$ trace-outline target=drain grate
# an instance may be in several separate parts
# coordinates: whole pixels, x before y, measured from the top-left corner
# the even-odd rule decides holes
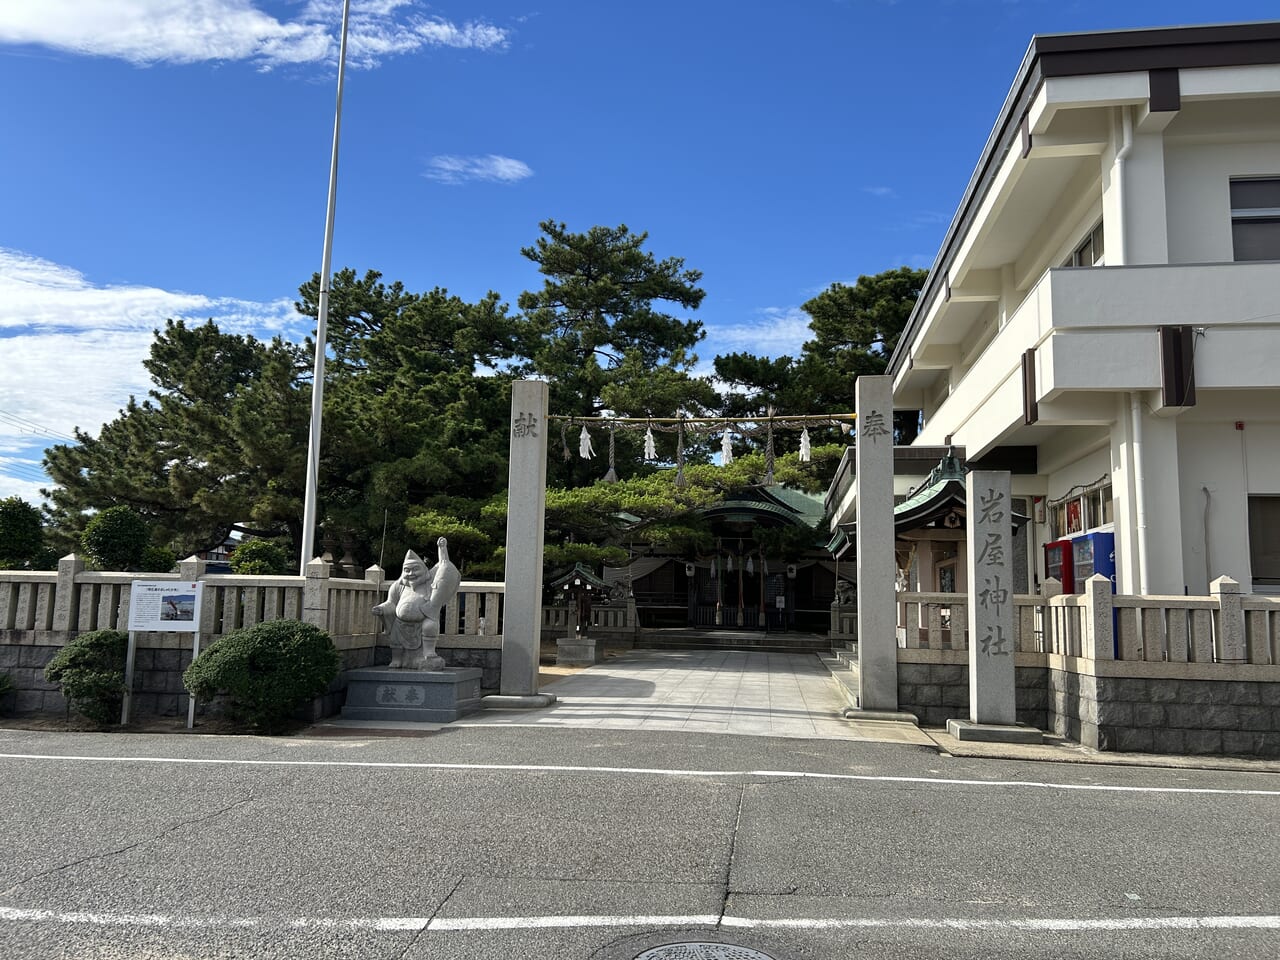
[[[683,942],[663,945],[647,950],[636,956],[634,960],[774,960],[767,955],[756,950],[729,944],[709,942]]]

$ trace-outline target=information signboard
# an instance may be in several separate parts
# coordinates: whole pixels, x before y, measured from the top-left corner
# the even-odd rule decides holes
[[[145,580],[133,580],[131,586],[128,622],[128,643],[126,659],[126,679],[121,718],[122,725],[129,722],[134,679],[137,639],[137,632],[175,632],[192,634],[192,660],[199,656],[202,592],[203,583],[199,581]],[[188,729],[194,726],[195,698],[190,696],[188,706]]]
[[[199,630],[203,582],[184,582],[168,580],[153,581],[134,580],[131,588],[128,627],[129,631],[152,631],[193,633]]]

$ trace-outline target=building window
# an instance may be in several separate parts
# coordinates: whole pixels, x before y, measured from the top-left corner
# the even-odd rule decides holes
[[[1280,585],[1280,496],[1249,496],[1248,501],[1248,529],[1252,576],[1255,584]]]
[[[1063,267],[1086,267],[1104,265],[1104,248],[1103,225],[1100,221],[1089,233],[1064,262]]]
[[[1052,539],[1062,539],[1112,524],[1114,520],[1114,502],[1112,498],[1112,485],[1109,480],[1079,492],[1073,492],[1069,497],[1049,505],[1049,522]]]
[[[1280,178],[1231,179],[1230,191],[1234,261],[1280,260]]]

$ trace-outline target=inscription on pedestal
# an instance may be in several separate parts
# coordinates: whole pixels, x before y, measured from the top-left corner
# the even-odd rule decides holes
[[[377,688],[376,698],[378,703],[396,705],[415,705],[423,703],[425,699],[425,688],[417,685],[391,684],[384,684]]]

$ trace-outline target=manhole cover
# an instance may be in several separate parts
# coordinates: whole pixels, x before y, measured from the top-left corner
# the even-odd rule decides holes
[[[634,960],[774,960],[768,955],[756,950],[729,944],[709,942],[684,942],[663,945],[647,950],[636,956]]]

